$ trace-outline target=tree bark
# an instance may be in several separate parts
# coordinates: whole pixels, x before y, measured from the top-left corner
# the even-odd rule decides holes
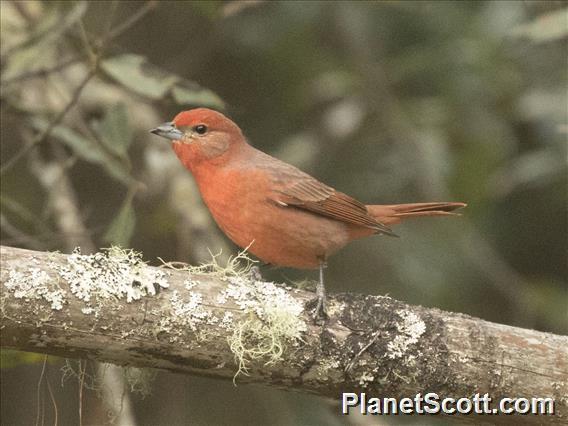
[[[199,273],[146,266],[116,253],[94,257],[39,252],[1,246],[2,318],[1,347],[71,357],[89,358],[121,365],[158,368],[173,371],[235,380],[239,383],[253,382],[322,395],[339,401],[343,392],[364,393],[369,397],[413,398],[417,393],[435,392],[441,397],[459,398],[488,393],[494,401],[507,397],[550,397],[555,399],[555,414],[544,416],[483,416],[475,421],[533,423],[568,422],[568,337],[492,323],[460,314],[405,304],[387,297],[344,294],[331,295],[328,300],[329,319],[322,325],[315,325],[304,305],[313,298],[313,293],[258,281],[253,276],[226,270],[213,273]],[[97,276],[89,266],[118,273]],[[122,281],[117,288],[108,277],[116,277]],[[235,379],[239,364],[244,369]]]

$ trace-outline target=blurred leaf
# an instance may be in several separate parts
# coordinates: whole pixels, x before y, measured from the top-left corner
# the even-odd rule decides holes
[[[110,225],[103,237],[104,241],[110,244],[118,245],[124,247],[128,246],[134,230],[136,219],[132,203],[134,191],[131,191],[127,196],[117,215]]]
[[[551,186],[551,182],[566,175],[566,161],[556,148],[549,146],[542,149],[528,152],[516,157],[498,169],[490,178],[489,183],[494,196],[503,198],[516,190],[525,190],[529,188],[540,187],[544,188]]]
[[[118,103],[108,110],[103,120],[98,122],[93,123],[93,127],[99,136],[102,143],[113,153],[119,157],[126,159],[128,148],[132,140],[133,133],[128,121],[128,114],[124,103]]]
[[[7,219],[15,221],[11,224],[23,229],[27,229],[36,234],[49,234],[53,232],[45,222],[38,209],[31,210],[20,202],[19,202],[3,193],[0,197],[0,209],[3,215],[5,214]]]
[[[170,94],[179,105],[200,105],[223,109],[224,104],[220,97],[213,92],[204,88],[192,81],[187,80],[163,70],[148,62],[145,57],[133,54],[125,54],[105,60],[101,65],[102,69],[112,78],[130,90],[141,95],[155,100],[164,98]]]
[[[8,58],[7,63],[3,65],[2,80],[8,80],[22,72],[28,72],[32,70],[38,69],[42,66],[46,57],[50,55],[55,58],[59,59],[59,56],[54,54],[58,39],[62,36],[74,25],[82,18],[87,10],[87,2],[76,2],[70,10],[66,13],[63,7],[46,8],[46,11],[28,36],[27,40],[12,53]]]
[[[6,349],[2,349],[0,352],[0,365],[2,369],[7,368],[12,368],[21,365],[28,365],[33,364],[42,363],[46,355],[37,353],[26,352],[14,350]],[[48,357],[48,362],[53,362],[57,360],[52,357]]]
[[[88,5],[88,1],[77,1],[75,2],[62,2],[51,8],[46,8],[47,12],[38,23],[37,27],[33,31],[30,37],[29,42],[36,40],[43,45],[55,42],[67,31],[82,19],[87,11]]]
[[[527,38],[536,43],[552,41],[564,38],[568,35],[568,8],[564,8],[548,13],[539,16],[531,22],[514,28],[510,35],[517,37],[522,37]]]
[[[190,82],[184,82],[172,88],[172,95],[175,101],[176,102],[181,105],[198,105],[211,107],[220,109],[224,109],[224,103],[221,98],[211,91],[200,87]]]
[[[219,11],[221,10],[225,3],[226,2],[220,1],[199,1],[197,2],[192,2],[193,9],[203,16],[204,16],[210,19],[213,19],[219,15]]]
[[[344,98],[354,92],[357,88],[355,77],[350,73],[345,71],[336,70],[324,72],[316,76],[309,82],[309,86],[305,92],[306,101],[311,105],[316,105],[319,103],[329,102]]]
[[[114,160],[106,161],[101,164],[107,171],[111,177],[122,182],[126,185],[130,184],[133,180],[133,179],[128,172],[124,166],[118,162]]]
[[[91,141],[73,130],[60,124],[51,130],[51,135],[58,139],[74,151],[73,152],[81,158],[89,162],[98,163],[102,163],[101,153]],[[39,131],[42,132],[46,130],[49,124],[47,120],[42,118],[32,118],[32,126]]]
[[[265,0],[235,0],[223,3],[222,8],[222,14],[224,18],[237,15],[247,10],[261,5],[265,3]],[[217,13],[216,9],[213,13]],[[204,1],[200,3],[205,3]],[[214,14],[211,16],[214,17]]]
[[[4,211],[8,210],[9,211],[20,219],[28,224],[36,227],[41,221],[33,212],[17,201],[6,195],[2,194],[0,197],[0,206]]]
[[[123,54],[125,55],[116,56],[103,61],[101,67],[109,76],[129,89],[141,95],[154,99],[162,99],[167,93],[180,78],[164,71],[147,62],[146,58],[142,56],[133,54]]]
[[[70,128],[60,125],[52,129],[51,136],[56,138],[66,145],[80,158],[88,162],[100,165],[105,168],[112,177],[128,185],[133,180],[124,164],[106,152],[96,143],[86,138]],[[46,119],[36,117],[31,119],[33,127],[40,131],[45,131],[49,124]]]

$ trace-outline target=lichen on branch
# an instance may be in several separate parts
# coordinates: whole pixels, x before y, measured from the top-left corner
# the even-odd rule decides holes
[[[210,262],[197,266],[174,263],[164,263],[161,268],[151,268],[143,261],[141,253],[114,246],[86,256],[77,247],[64,263],[48,262],[47,270],[34,267],[27,270],[11,269],[5,287],[16,298],[46,300],[53,310],[59,311],[71,304],[80,305],[82,314],[99,318],[112,306],[123,302],[130,303],[162,293],[169,303],[169,315],[164,315],[158,309],[151,312],[159,318],[156,334],[167,335],[170,343],[179,343],[186,339],[188,331],[193,333],[198,342],[217,337],[209,326],[218,327],[226,336],[227,345],[234,355],[237,367],[235,377],[241,372],[246,373],[252,362],[276,363],[282,359],[287,346],[297,346],[302,340],[302,334],[307,328],[302,315],[304,305],[289,294],[290,288],[285,289],[273,283],[256,280],[250,272],[254,262],[244,251],[229,259],[225,265],[218,263],[218,255],[213,255]],[[196,276],[213,277],[226,283],[226,287],[211,300],[205,283]],[[183,288],[170,289],[169,278],[172,270],[187,272]]]

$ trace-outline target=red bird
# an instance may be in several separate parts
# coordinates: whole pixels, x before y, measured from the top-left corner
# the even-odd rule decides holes
[[[453,215],[452,211],[466,205],[459,202],[439,202],[385,205],[365,205],[355,199],[324,184],[293,166],[268,155],[249,145],[239,127],[221,113],[206,108],[199,108],[179,113],[173,120],[156,127],[150,132],[173,141],[173,149],[184,166],[193,174],[205,203],[219,226],[232,241],[242,248],[246,248],[262,261],[279,266],[320,270],[320,279],[316,289],[317,303],[314,318],[325,313],[325,291],[323,277],[323,268],[328,257],[353,240],[376,234],[395,235],[389,227],[411,217]]]

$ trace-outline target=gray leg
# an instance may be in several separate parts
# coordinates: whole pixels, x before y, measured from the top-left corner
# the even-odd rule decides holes
[[[326,309],[326,295],[324,281],[324,268],[327,266],[325,260],[320,261],[319,274],[319,281],[317,284],[316,288],[317,304],[315,309],[313,319],[317,320],[320,318],[324,318],[327,316]]]

